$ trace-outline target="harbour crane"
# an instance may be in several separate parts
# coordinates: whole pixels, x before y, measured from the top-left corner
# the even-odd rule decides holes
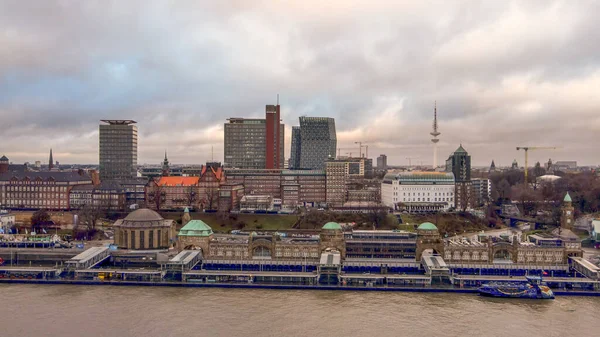
[[[516,147],[516,150],[524,150],[525,154],[525,158],[524,177],[524,183],[527,188],[528,185],[528,152],[531,150],[554,150],[558,148],[559,147]]]

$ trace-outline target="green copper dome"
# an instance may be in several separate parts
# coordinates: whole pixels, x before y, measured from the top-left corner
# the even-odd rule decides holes
[[[199,236],[204,237],[209,236],[213,234],[212,228],[205,223],[201,220],[190,220],[179,232],[178,236]]]
[[[572,200],[568,191],[564,198],[564,202],[572,202]]]
[[[434,224],[429,222],[425,222],[425,223],[420,224],[417,229],[420,230],[438,230],[438,229]]]
[[[322,229],[327,230],[340,230],[342,229],[340,225],[338,223],[334,222],[327,222],[322,228]]]
[[[189,213],[189,209],[187,206],[184,211],[184,213]]]

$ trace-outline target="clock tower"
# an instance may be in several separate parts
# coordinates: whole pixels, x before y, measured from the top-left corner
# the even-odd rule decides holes
[[[562,207],[561,208],[561,222],[560,224],[561,228],[566,229],[572,229],[574,224],[574,208],[572,205],[572,200],[568,192],[567,193],[564,198]]]

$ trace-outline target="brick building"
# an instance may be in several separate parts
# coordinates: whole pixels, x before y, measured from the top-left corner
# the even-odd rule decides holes
[[[92,180],[85,172],[81,171],[57,172],[25,172],[21,173],[7,172],[0,175],[0,206],[12,208],[40,209],[44,208],[54,210],[68,210],[70,206],[69,194],[75,186],[92,184]]]

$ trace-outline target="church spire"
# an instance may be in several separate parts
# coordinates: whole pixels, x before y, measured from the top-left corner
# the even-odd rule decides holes
[[[52,148],[50,149],[49,160],[49,170],[52,170],[54,168],[54,164],[53,157]]]
[[[170,169],[169,164],[170,164],[167,157],[167,152],[165,149],[165,155],[164,160],[162,164],[162,176],[169,176],[170,174]]]

